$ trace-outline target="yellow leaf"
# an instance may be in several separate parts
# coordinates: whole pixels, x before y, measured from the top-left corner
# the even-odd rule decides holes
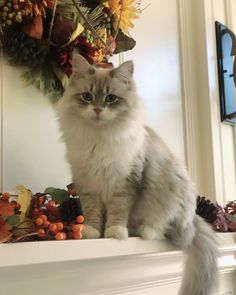
[[[14,231],[14,235],[18,237],[21,236],[25,235],[31,232],[35,231],[35,227],[33,221],[29,218],[25,218],[21,223]]]
[[[78,23],[76,28],[72,34],[71,35],[69,41],[63,46],[67,45],[73,41],[84,31],[84,27],[79,23]]]
[[[17,185],[15,189],[18,193],[18,197],[17,201],[21,206],[20,211],[21,209],[21,220],[24,220],[25,216],[28,216],[30,207],[31,199],[31,191],[27,189],[27,188],[22,185]]]

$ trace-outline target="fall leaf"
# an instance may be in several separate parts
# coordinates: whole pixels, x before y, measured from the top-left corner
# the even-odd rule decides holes
[[[18,225],[14,230],[14,236],[21,237],[19,236],[24,236],[29,233],[35,231],[35,226],[33,220],[32,220],[29,218],[25,218],[25,220]]]
[[[72,34],[71,35],[69,41],[64,45],[67,45],[73,41],[84,31],[84,27],[79,23],[78,23],[76,28]]]
[[[0,215],[5,216],[11,216],[15,214],[14,207],[12,204],[7,201],[3,200],[0,200]]]
[[[43,27],[42,16],[38,14],[39,15],[34,16],[32,20],[24,25],[23,28],[24,33],[28,35],[30,37],[37,39],[42,39],[43,31]]]
[[[25,218],[25,217],[29,215],[29,211],[31,200],[31,194],[30,190],[29,190],[25,187],[21,185],[18,185],[15,189],[17,192],[18,190],[18,197],[17,201],[21,206],[21,220],[22,222]]]
[[[9,241],[12,235],[12,232],[10,230],[12,229],[11,225],[7,224],[7,223],[0,225],[0,242],[3,243],[8,241],[8,239]]]
[[[136,42],[136,41],[130,37],[126,35],[120,30],[115,41],[116,43],[116,48],[114,52],[114,54],[121,53],[119,52],[127,51],[133,49],[134,46],[135,48]]]

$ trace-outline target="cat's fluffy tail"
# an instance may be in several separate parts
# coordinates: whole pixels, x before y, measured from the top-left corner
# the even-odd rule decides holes
[[[218,275],[217,274],[217,245],[215,235],[213,231],[207,223],[200,217],[197,215],[194,222],[196,230],[194,237],[190,246],[188,246],[186,251],[187,255],[187,259],[185,265],[184,276],[179,295],[212,295],[217,288]]]

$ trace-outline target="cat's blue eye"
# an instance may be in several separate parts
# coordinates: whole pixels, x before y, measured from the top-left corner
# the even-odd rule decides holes
[[[105,98],[105,103],[107,104],[111,104],[117,102],[118,98],[116,95],[112,94],[107,94]]]
[[[93,95],[89,92],[85,92],[81,94],[81,96],[82,100],[88,103],[91,103],[93,100]]]

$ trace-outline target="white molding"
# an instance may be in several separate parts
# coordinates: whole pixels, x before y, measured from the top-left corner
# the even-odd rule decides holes
[[[150,294],[148,290],[159,287],[174,285],[180,284],[184,258],[182,252],[174,248],[168,243],[164,241],[144,241],[138,238],[131,238],[126,241],[119,241],[111,239],[87,240],[75,241],[35,242],[30,242],[14,244],[4,244],[0,245],[0,294],[4,294],[13,295],[16,290],[20,288],[22,294],[32,294],[36,295],[43,294],[66,294],[66,289],[70,294],[97,295],[111,295],[120,294],[142,290],[147,290],[144,294]],[[219,246],[219,266],[220,272],[224,274],[233,273],[236,271],[236,251],[235,234],[218,234]],[[40,288],[35,287],[40,284]],[[1,293],[1,289],[6,292]]]
[[[233,23],[232,16],[232,9],[231,0],[225,0],[224,3],[225,14],[226,24],[227,26],[232,27]]]
[[[195,117],[196,112],[195,103],[195,93],[196,93],[194,81],[195,81],[194,63],[194,59],[192,47],[193,42],[191,20],[191,14],[190,7],[191,3],[187,0],[177,0],[178,10],[178,19],[180,51],[181,78],[182,90],[183,116],[183,121],[185,140],[185,152],[186,164],[192,178],[196,183],[198,182],[197,177],[197,147],[196,143],[197,139]]]

